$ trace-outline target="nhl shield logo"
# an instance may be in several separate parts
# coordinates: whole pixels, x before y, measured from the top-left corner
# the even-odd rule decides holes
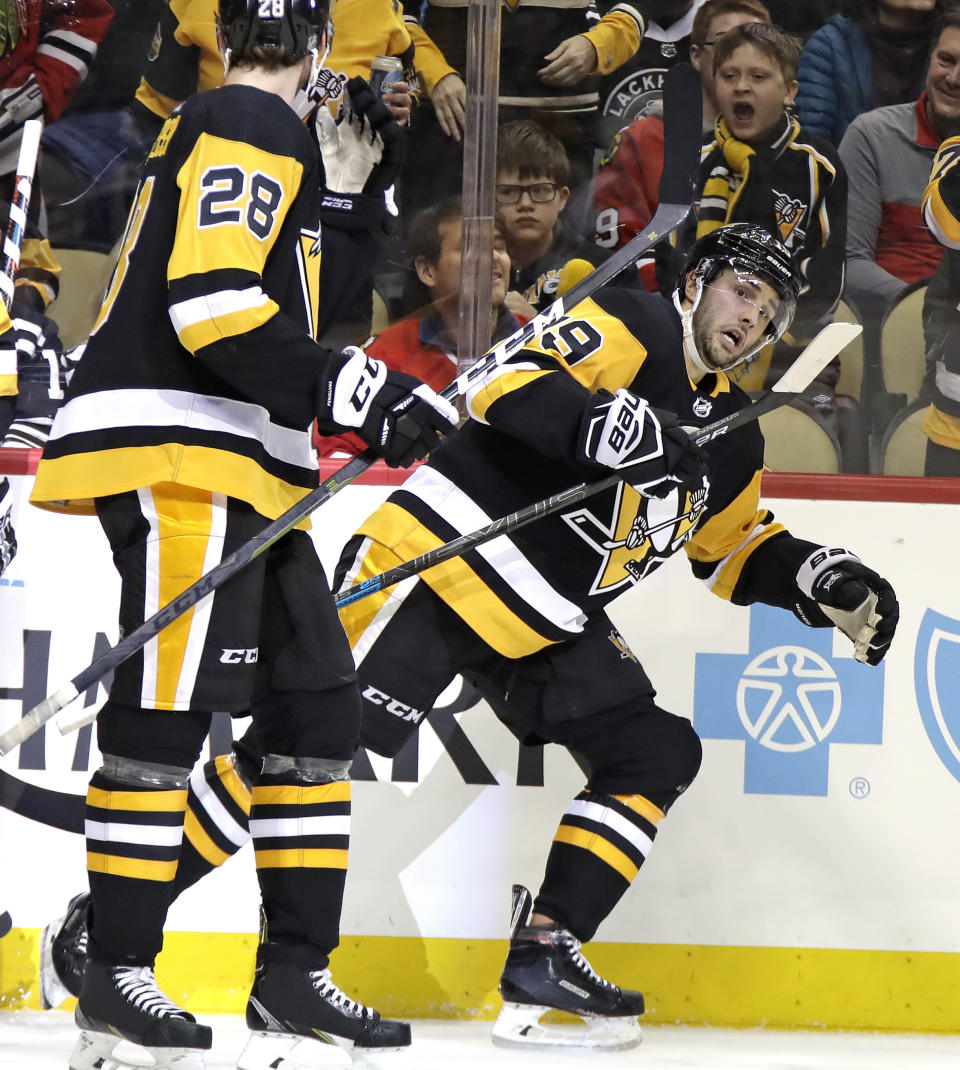
[[[926,732],[938,756],[953,776],[960,781],[960,689],[956,686],[960,677],[960,621],[927,608],[921,623],[916,644],[914,670],[916,698]]]

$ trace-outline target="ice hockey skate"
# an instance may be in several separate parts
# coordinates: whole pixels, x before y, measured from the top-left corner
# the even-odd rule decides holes
[[[639,992],[623,990],[599,976],[580,951],[580,942],[566,929],[530,927],[528,923],[533,901],[530,892],[521,885],[513,885],[512,939],[498,988],[505,1003],[493,1027],[494,1044],[527,1047],[539,1046],[620,1050],[635,1047],[643,1041],[637,1017],[644,1012],[643,996]],[[548,1011],[562,1011],[583,1019],[583,1026],[558,1024],[540,1021]]]
[[[377,1011],[347,997],[331,979],[329,970],[311,970],[295,963],[270,961],[258,965],[246,1012],[246,1020],[252,1034],[237,1064],[237,1070],[293,1070],[312,1065],[323,1055],[316,1050],[318,1046],[333,1045],[349,1050],[355,1064],[368,1065],[371,1054],[406,1048],[411,1044],[410,1026],[406,1023],[382,1018]]]
[[[141,1056],[134,1062],[113,1051],[124,1040],[136,1045],[153,1059],[152,1070],[205,1070],[202,1052],[212,1047],[212,1030],[207,1026],[197,1024],[193,1016],[170,1001],[157,986],[152,968],[88,961],[74,1019],[82,1032],[69,1061],[70,1070],[142,1070],[145,1066]]]
[[[40,949],[40,999],[44,1010],[57,1007],[70,997],[79,997],[86,957],[87,939],[87,912],[90,896],[85,892],[73,897],[69,902],[65,915],[48,924],[42,931]]]

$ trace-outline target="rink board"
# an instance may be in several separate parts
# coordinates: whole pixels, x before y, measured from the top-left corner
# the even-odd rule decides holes
[[[613,607],[613,616],[653,679],[663,707],[692,718],[705,743],[701,774],[660,827],[658,841],[638,880],[587,950],[600,972],[646,993],[652,1019],[664,1021],[960,1031],[960,872],[955,849],[960,780],[960,585],[951,536],[960,527],[960,496],[943,482],[885,482],[907,501],[775,497],[779,481],[765,499],[796,535],[848,546],[895,584],[903,612],[895,647],[879,670],[855,664],[843,637],[804,628],[787,613],[725,604],[692,579],[684,559],[676,559]],[[450,693],[440,704],[454,711],[462,733],[446,744],[431,723],[422,728],[417,762],[372,760],[372,779],[354,783],[354,822],[341,948],[333,962],[340,985],[389,1013],[433,1017],[496,1014],[511,882],[537,887],[550,840],[566,804],[582,787],[582,774],[562,751],[523,752],[483,705]],[[21,552],[0,583],[0,728],[89,663],[100,643],[114,642],[118,586],[98,523],[22,507],[16,523]],[[0,1006],[36,1006],[37,933],[85,883],[84,845],[78,829],[82,793],[98,758],[89,729],[64,738],[51,725],[29,745],[0,761],[0,910],[10,910],[16,927],[0,944]],[[202,1012],[242,1009],[252,968],[257,895],[251,850],[246,849],[186,894],[172,908],[159,973],[170,994]],[[318,514],[315,533],[326,564],[387,488],[350,486]],[[838,493],[877,496],[877,480],[840,481]],[[226,740],[227,722],[218,724],[214,744]]]

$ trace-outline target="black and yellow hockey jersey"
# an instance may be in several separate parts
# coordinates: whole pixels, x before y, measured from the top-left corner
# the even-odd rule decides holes
[[[576,450],[589,392],[627,388],[656,407],[676,413],[682,424],[700,428],[750,403],[744,393],[720,372],[693,385],[683,364],[680,316],[664,298],[635,291],[608,288],[580,304],[466,396],[472,420],[439,448],[360,528],[341,589],[582,481],[600,478],[606,470],[578,463]],[[646,499],[625,482],[423,573],[422,579],[490,646],[507,657],[521,657],[554,642],[577,637],[589,616],[635,585],[683,546],[696,573],[717,595],[743,604],[760,600],[793,609],[796,568],[813,546],[789,535],[758,502],[764,443],[757,423],[713,440],[707,448],[710,487],[706,497],[677,489],[663,499]],[[383,609],[391,593],[381,592],[342,609],[349,632],[361,632]]]
[[[38,469],[32,500],[75,511],[91,511],[93,498],[165,482],[179,483],[244,499],[265,517],[276,517],[314,485],[318,477],[308,429],[322,404],[322,385],[343,359],[312,341],[318,313],[321,192],[318,155],[306,128],[280,96],[244,85],[232,85],[190,98],[166,123],[149,156],[111,282],[89,343],[57,417]]]

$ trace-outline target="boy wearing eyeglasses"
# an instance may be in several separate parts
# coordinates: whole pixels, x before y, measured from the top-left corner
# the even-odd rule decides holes
[[[505,124],[499,131],[497,146],[496,208],[504,223],[507,246],[512,266],[511,291],[507,296],[508,309],[516,315],[533,315],[549,306],[557,298],[561,270],[570,260],[582,260],[592,268],[603,262],[610,254],[585,238],[559,218],[569,198],[569,162],[563,143],[534,120],[518,120]]]

